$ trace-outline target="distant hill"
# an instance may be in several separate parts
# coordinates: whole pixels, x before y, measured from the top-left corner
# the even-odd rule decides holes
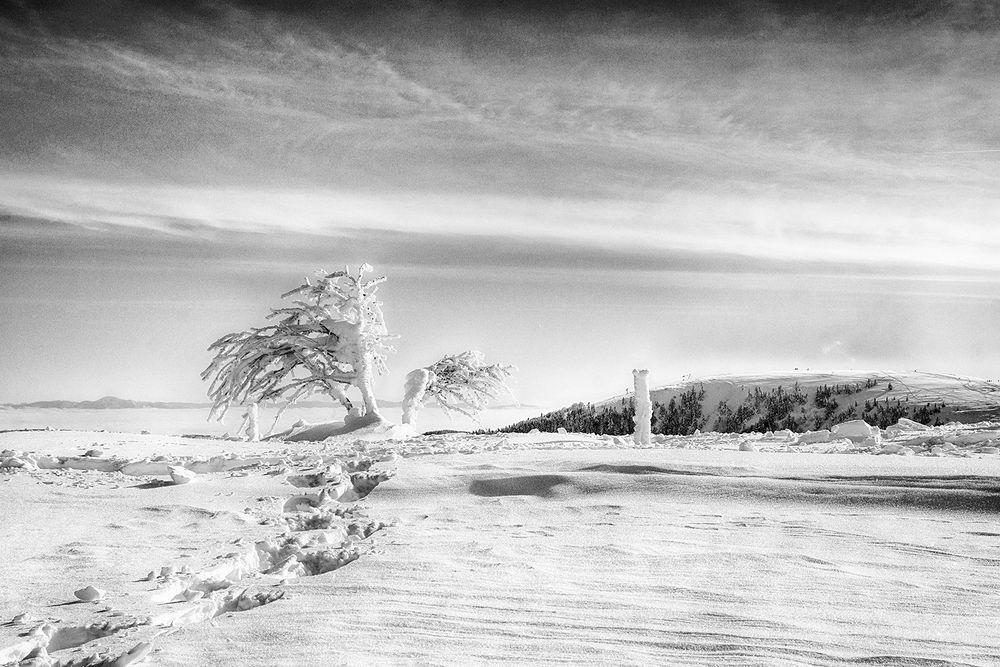
[[[55,400],[3,405],[10,408],[51,408],[74,409],[118,409],[141,408],[178,409],[201,408],[206,408],[211,405],[207,403],[168,402],[155,402],[137,401],[110,396],[106,396],[96,400],[86,401],[77,401]]]
[[[0,404],[3,408],[48,408],[71,409],[120,409],[143,408],[170,409],[210,409],[211,403],[204,402],[157,402],[137,401],[110,396],[106,396],[99,399],[90,401],[76,401],[54,400],[12,404],[8,403]],[[335,406],[332,399],[324,400],[300,401],[294,406],[305,408],[327,408]],[[402,401],[385,400],[379,399],[378,404],[383,407],[398,408],[402,406]],[[495,405],[489,409],[518,409],[532,406],[514,405]],[[433,409],[441,407],[436,402],[432,402],[424,407]]]
[[[940,424],[952,421],[967,423],[1000,418],[1000,382],[951,375],[917,372],[852,371],[823,373],[803,372],[768,375],[723,376],[688,380],[650,390],[653,403],[653,433],[690,434],[696,431],[744,432],[789,429],[796,432],[825,429],[844,421],[860,419],[883,428],[903,417],[927,424]],[[555,431],[559,426],[571,431],[617,434],[632,433],[633,395],[627,394],[595,403],[580,403],[506,427],[503,431],[524,432],[534,428],[544,431]]]

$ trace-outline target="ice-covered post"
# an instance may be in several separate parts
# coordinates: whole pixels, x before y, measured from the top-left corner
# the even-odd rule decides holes
[[[249,407],[247,416],[248,422],[246,433],[248,438],[251,442],[260,442],[259,411],[258,403],[254,402]]]
[[[635,423],[634,441],[637,446],[649,446],[651,442],[651,432],[652,406],[650,398],[648,382],[648,370],[641,370],[633,370],[635,393],[635,414],[633,418]]]

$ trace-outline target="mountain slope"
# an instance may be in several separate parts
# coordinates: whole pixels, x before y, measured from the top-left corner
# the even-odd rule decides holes
[[[827,428],[844,421],[859,418],[881,427],[894,423],[901,417],[928,424],[956,421],[970,423],[1000,416],[1000,384],[988,380],[936,373],[878,371],[800,372],[760,375],[736,375],[694,379],[653,389],[650,394],[654,404],[653,433],[690,434],[697,429],[731,432],[766,431],[786,428],[798,432]],[[595,404],[578,404],[513,425],[503,430],[524,431],[534,428],[551,431],[561,427],[574,431],[620,434],[632,432],[632,395],[613,397]]]

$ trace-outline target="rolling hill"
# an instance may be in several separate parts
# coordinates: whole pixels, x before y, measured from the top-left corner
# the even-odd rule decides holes
[[[720,376],[692,379],[650,390],[654,404],[653,433],[690,434],[697,430],[706,431],[742,432],[787,429],[798,432],[828,428],[837,423],[859,418],[883,428],[903,417],[926,424],[940,424],[952,421],[967,423],[1000,418],[1000,382],[939,373],[886,371],[796,372],[792,373]],[[631,433],[634,410],[631,393],[614,397],[595,403],[580,403],[509,426],[504,431],[523,432],[536,428],[542,431],[553,431],[561,427],[571,431],[619,434]]]

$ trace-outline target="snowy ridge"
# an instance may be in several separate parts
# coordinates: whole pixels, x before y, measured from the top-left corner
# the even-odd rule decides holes
[[[797,383],[801,388],[812,389],[824,385],[864,384],[866,380],[875,379],[879,381],[878,390],[869,394],[873,397],[907,400],[917,403],[943,402],[963,411],[1000,411],[1000,381],[948,374],[913,371],[879,371],[853,370],[843,371],[833,370],[825,372],[797,371],[771,374],[723,375],[688,379],[682,382],[657,387],[651,390],[654,400],[678,394],[686,388],[697,384],[729,386],[742,393],[748,387],[774,388],[779,386],[790,387]],[[601,402],[605,403],[622,398],[618,396]],[[739,395],[734,391],[730,396]]]
[[[884,428],[902,417],[926,424],[942,424],[954,421],[965,423],[1000,418],[1000,383],[992,380],[939,373],[852,370],[822,372],[800,371],[782,373],[685,378],[682,382],[657,387],[650,392],[653,402],[666,409],[673,401],[685,414],[680,417],[654,412],[654,432],[690,434],[696,429],[729,432],[765,431],[786,428],[798,432],[828,428],[839,422],[861,419]],[[631,398],[629,394],[616,396],[586,407],[599,410],[628,410]],[[618,420],[628,425],[628,419]]]

